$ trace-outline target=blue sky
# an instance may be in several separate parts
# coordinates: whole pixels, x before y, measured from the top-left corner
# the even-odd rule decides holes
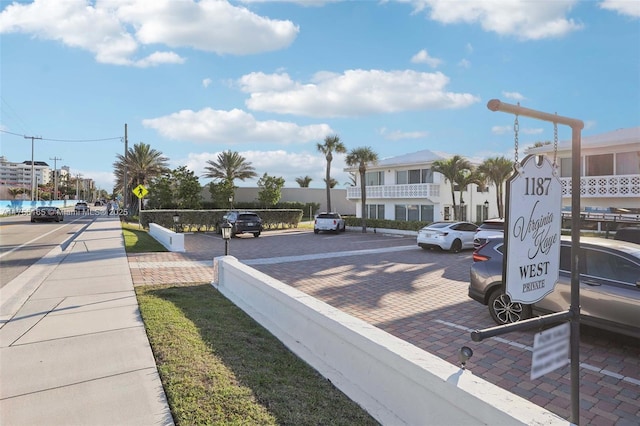
[[[38,0],[0,3],[1,95],[0,135],[1,155],[16,163],[31,159],[31,135],[44,138],[35,142],[35,160],[70,167],[72,173],[95,179],[98,188],[112,190],[115,155],[124,152],[124,127],[127,123],[129,147],[143,141],[168,157],[171,169],[185,165],[201,177],[207,162],[225,150],[237,151],[251,162],[257,173],[283,177],[286,187],[297,187],[295,177],[312,176],[311,187],[323,187],[326,162],[315,146],[329,134],[338,134],[348,150],[369,145],[382,159],[426,149],[478,159],[514,153],[513,115],[487,110],[486,103],[493,99],[585,121],[584,136],[640,125],[640,0],[546,1],[522,0],[394,0],[372,1],[310,0],[271,1],[177,0]],[[519,147],[553,139],[553,124],[521,117]],[[349,180],[342,155],[335,156],[331,175],[344,187]],[[559,139],[570,139],[570,128],[559,127]],[[253,187],[255,180],[235,184]],[[203,186],[211,180],[200,177]]]

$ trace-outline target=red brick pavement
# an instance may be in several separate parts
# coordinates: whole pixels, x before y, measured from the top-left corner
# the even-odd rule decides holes
[[[279,258],[273,263],[257,264],[253,267],[327,303],[376,326],[454,364],[461,346],[469,346],[475,352],[467,366],[475,374],[568,419],[571,412],[570,379],[569,366],[532,381],[529,377],[533,332],[512,333],[477,343],[470,340],[470,331],[493,326],[487,308],[467,298],[468,277],[471,258],[470,252],[454,254],[410,248],[416,238],[349,232],[339,235],[315,235],[297,230],[290,232],[270,232],[257,239],[244,237],[230,240],[231,254],[250,265],[258,259]],[[640,424],[640,342],[585,329],[581,336],[581,367],[580,374],[581,424],[630,426]],[[213,257],[224,254],[224,244],[219,237],[208,234],[185,235],[186,253],[149,253],[128,255],[134,285],[211,282]],[[407,250],[302,260],[286,257],[363,250],[375,248],[407,247]]]

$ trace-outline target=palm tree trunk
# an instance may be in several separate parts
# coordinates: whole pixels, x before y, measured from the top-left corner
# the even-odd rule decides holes
[[[453,183],[450,184],[452,184],[452,188],[451,192],[453,205],[453,214],[454,220],[456,220],[458,219],[456,202],[455,201],[455,192],[453,189]]]
[[[331,204],[330,187],[330,167],[331,161],[327,159],[326,177],[325,181],[326,185],[327,206],[327,212],[331,212],[332,210]]]
[[[360,175],[361,179],[361,219],[362,233],[366,233],[366,190],[365,173],[361,171]]]

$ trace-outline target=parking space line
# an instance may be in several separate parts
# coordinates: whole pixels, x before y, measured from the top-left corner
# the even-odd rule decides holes
[[[415,244],[410,246],[405,246],[385,248],[357,250],[337,252],[305,255],[277,257],[271,258],[251,259],[243,260],[242,262],[247,265],[262,265],[283,263],[332,258],[350,256],[365,255],[392,252],[397,252],[416,249]]]

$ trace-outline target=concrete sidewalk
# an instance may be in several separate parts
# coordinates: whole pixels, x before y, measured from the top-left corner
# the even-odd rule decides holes
[[[6,286],[0,299],[0,425],[172,425],[173,421],[140,314],[134,290],[118,217],[98,216],[63,250],[58,247]]]

